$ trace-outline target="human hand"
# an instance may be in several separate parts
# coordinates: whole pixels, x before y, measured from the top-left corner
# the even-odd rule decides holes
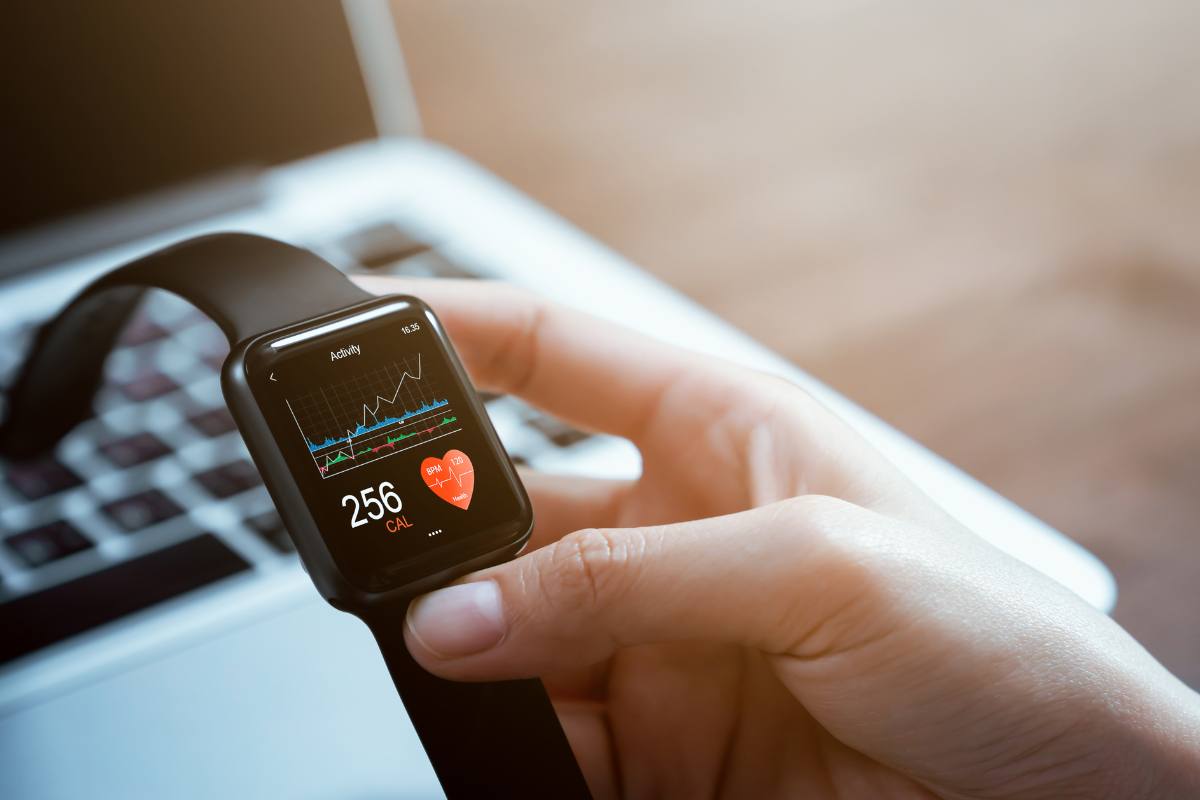
[[[485,283],[362,280],[369,289],[417,293],[437,309],[475,382],[485,389],[513,393],[578,426],[630,438],[643,454],[643,476],[632,482],[525,475],[538,518],[530,553],[417,600],[409,611],[407,641],[417,661],[436,674],[465,681],[542,675],[594,793],[600,797],[883,797],[1174,797],[1200,795],[1200,715],[1196,696],[1161,667],[1116,624],[1055,583],[992,547],[948,517],[845,425],[798,388],[778,379],[683,351],[504,287]]]

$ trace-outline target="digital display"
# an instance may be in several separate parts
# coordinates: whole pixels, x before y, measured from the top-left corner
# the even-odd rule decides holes
[[[261,344],[247,359],[252,389],[325,542],[342,572],[363,590],[382,591],[393,587],[398,570],[413,560],[473,539],[503,537],[528,521],[512,469],[485,416],[477,413],[471,389],[450,358],[433,317],[402,301],[342,321]]]

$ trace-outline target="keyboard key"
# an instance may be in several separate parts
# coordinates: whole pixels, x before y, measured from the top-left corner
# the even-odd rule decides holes
[[[534,428],[558,447],[567,447],[578,442],[589,438],[591,434],[578,430],[555,418],[539,414],[527,420],[527,424]]]
[[[160,490],[152,489],[104,505],[102,509],[106,515],[127,532],[134,532],[182,514],[184,510]]]
[[[179,384],[166,375],[160,372],[148,372],[120,386],[120,390],[130,401],[141,402],[161,396],[179,389]]]
[[[18,534],[7,539],[5,543],[27,566],[35,568],[92,547],[93,543],[81,534],[76,528],[66,521],[59,520]]]
[[[159,324],[144,316],[139,316],[126,326],[119,339],[119,346],[137,346],[166,337],[170,332]]]
[[[282,553],[291,553],[296,551],[291,538],[276,511],[272,509],[247,518],[244,522],[247,526],[278,551]]]
[[[188,422],[205,436],[214,437],[226,434],[236,429],[236,423],[227,409],[223,407],[219,407],[193,415],[188,418]]]
[[[415,277],[425,277],[455,279],[479,279],[479,274],[449,259],[437,251],[431,250],[407,258],[397,263],[386,271],[391,274]]]
[[[18,597],[0,605],[0,663],[5,663],[44,647],[248,569],[250,565],[213,535],[207,533],[180,543],[33,594]]]
[[[208,321],[203,325],[198,327],[188,334],[189,346],[203,365],[212,371],[220,372],[229,354],[229,342],[224,334],[212,321]]]
[[[189,305],[187,308],[180,310],[179,315],[172,323],[172,327],[179,330],[195,325],[202,324],[213,325],[212,319],[193,306]]]
[[[11,462],[6,465],[5,471],[8,482],[16,491],[29,500],[37,500],[79,485],[83,482],[73,471],[50,455],[29,461]]]
[[[214,496],[219,499],[223,499],[255,487],[261,484],[261,479],[255,467],[248,461],[242,459],[196,474],[194,478]]]
[[[120,468],[127,468],[153,460],[171,452],[170,448],[157,437],[150,433],[144,432],[129,437],[101,444],[98,449],[111,461]]]
[[[368,226],[347,235],[340,241],[341,246],[365,269],[377,269],[388,266],[429,249],[429,245],[412,237],[393,223],[387,222]]]
[[[228,354],[227,352],[215,352],[206,354],[201,357],[200,362],[215,372],[220,372],[223,366]]]

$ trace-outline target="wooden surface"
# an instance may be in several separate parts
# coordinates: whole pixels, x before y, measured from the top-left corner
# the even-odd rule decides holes
[[[1049,2],[1026,5],[946,2],[644,3],[619,0],[606,3],[399,3],[395,9],[427,133],[476,159],[637,262],[1088,546],[1114,569],[1122,592],[1115,616],[1178,675],[1200,687],[1200,55],[1200,5],[1188,2]]]

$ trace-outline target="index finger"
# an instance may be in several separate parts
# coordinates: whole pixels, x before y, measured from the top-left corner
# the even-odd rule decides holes
[[[689,383],[693,404],[718,403],[718,393],[698,392],[694,382],[713,372],[695,369],[695,355],[579,311],[560,306],[529,292],[496,282],[359,277],[354,280],[370,291],[412,293],[427,301],[438,314],[473,380],[484,389],[518,395],[539,407],[579,427],[641,441],[675,385]]]

